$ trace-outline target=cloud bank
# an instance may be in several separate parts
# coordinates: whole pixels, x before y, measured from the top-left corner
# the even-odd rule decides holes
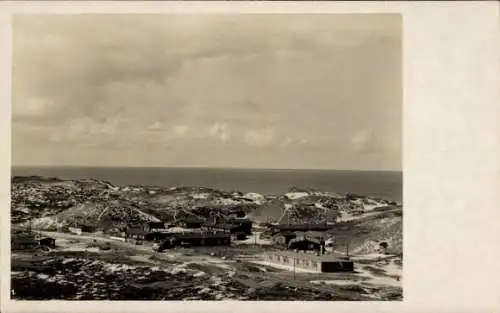
[[[214,166],[315,168],[401,169],[402,102],[401,21],[398,15],[320,15],[101,15],[15,16],[13,30],[12,149],[14,165],[61,164],[107,165]]]

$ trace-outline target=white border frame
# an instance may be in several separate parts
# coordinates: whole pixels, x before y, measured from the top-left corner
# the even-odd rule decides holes
[[[491,312],[500,310],[500,261],[500,225],[499,196],[500,170],[499,127],[500,109],[499,14],[498,3],[492,1],[474,2],[272,2],[62,2],[5,2],[0,4],[0,37],[2,56],[0,60],[0,96],[3,104],[10,103],[10,86],[11,42],[10,15],[17,13],[307,13],[401,13],[403,17],[404,103],[404,302],[205,302],[77,301],[8,301],[10,278],[10,214],[9,203],[10,177],[10,153],[4,153],[1,165],[2,182],[1,291],[1,303],[3,312],[135,312],[140,311],[163,312],[274,312],[278,309],[290,312],[314,311],[319,312],[399,312],[403,311],[430,312]],[[1,136],[4,152],[10,150],[10,105],[1,105]]]

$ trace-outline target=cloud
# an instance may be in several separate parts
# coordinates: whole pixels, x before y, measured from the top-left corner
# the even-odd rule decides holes
[[[208,134],[213,137],[217,138],[223,142],[227,142],[230,138],[231,136],[230,131],[227,125],[219,123],[215,123],[210,126],[207,129]]]
[[[188,129],[189,128],[185,125],[179,125],[174,127],[174,133],[175,135],[180,136],[184,135]]]
[[[274,127],[264,127],[266,128],[259,129],[255,129],[247,131],[244,137],[246,143],[250,145],[262,146],[266,146],[274,143],[275,139],[276,131]]]
[[[112,137],[116,134],[117,128],[120,122],[120,117],[112,117],[107,119],[102,123],[98,123],[91,119],[85,117],[68,121],[67,124],[63,125],[55,132],[50,135],[49,140],[53,142],[77,142],[83,145],[88,145],[88,140],[92,140],[98,142],[103,140],[106,141],[108,137]]]
[[[24,161],[32,154],[35,164],[45,155],[44,163],[51,163],[54,147],[70,149],[94,141],[101,155],[108,155],[106,151],[122,145],[130,146],[128,153],[121,154],[124,163],[147,162],[136,156],[144,152],[142,147],[171,145],[175,153],[156,154],[159,163],[172,165],[188,162],[197,163],[195,156],[203,155],[207,163],[231,163],[237,154],[242,166],[280,166],[289,161],[299,167],[318,162],[334,167],[351,166],[322,156],[329,154],[310,152],[341,150],[351,154],[344,159],[354,163],[357,155],[350,146],[365,146],[355,151],[367,151],[370,147],[359,137],[352,142],[345,136],[361,129],[372,129],[384,145],[394,145],[394,158],[400,157],[400,141],[392,139],[400,133],[401,99],[400,19],[381,15],[365,16],[291,15],[146,15],[89,15],[35,16],[16,16],[13,20],[12,126],[13,160],[21,156]],[[287,156],[277,149],[258,149],[273,144],[296,149],[294,156]],[[214,153],[213,140],[227,143]],[[75,152],[78,161],[92,158]],[[262,158],[255,158],[254,151],[262,152]],[[102,162],[103,157],[91,162]]]
[[[381,150],[381,146],[374,133],[370,131],[366,130],[361,130],[351,137],[350,140],[351,145],[354,147],[354,151],[360,154],[367,154],[377,152]]]
[[[12,113],[14,117],[37,116],[41,116],[50,110],[53,104],[53,102],[49,99],[41,97],[31,97],[25,101],[13,107],[13,111]]]
[[[147,129],[153,131],[161,130],[164,129],[161,123],[157,121],[149,125]]]
[[[294,142],[294,139],[290,137],[286,137],[282,142],[281,146],[284,147],[288,146]]]

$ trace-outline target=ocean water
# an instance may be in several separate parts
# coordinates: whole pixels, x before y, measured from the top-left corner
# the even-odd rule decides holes
[[[342,193],[353,193],[361,195],[378,197],[399,202],[402,202],[402,172],[373,171],[306,170],[280,170],[258,169],[229,169],[207,168],[158,168],[110,167],[12,167],[12,176],[22,176],[35,175],[57,177],[66,179],[90,178],[108,181],[116,185],[149,185],[171,187],[178,186],[207,187],[225,190],[238,190],[244,192],[255,192],[263,194],[276,195],[286,193],[291,187],[310,188],[320,191],[328,191]]]

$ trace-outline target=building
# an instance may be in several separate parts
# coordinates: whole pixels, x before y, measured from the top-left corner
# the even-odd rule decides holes
[[[165,224],[164,222],[149,222],[148,225],[148,231],[151,232],[155,232],[160,231],[166,229]]]
[[[308,270],[311,270],[317,272],[352,272],[354,269],[354,263],[348,257],[330,254],[326,255],[318,255],[310,253],[300,253],[288,251],[281,251],[277,252],[269,253],[265,255],[265,261],[270,263]]]
[[[56,247],[55,243],[56,241],[56,239],[51,237],[44,237],[39,240],[39,242],[40,246],[44,246],[47,247],[52,248],[52,249]]]
[[[242,233],[247,235],[251,235],[252,233],[252,228],[253,224],[252,221],[246,218],[235,218],[231,220],[232,227],[231,225],[230,232],[233,234]]]
[[[321,242],[311,238],[299,237],[290,240],[287,247],[288,250],[309,251],[320,251],[321,247]]]
[[[127,225],[125,229],[125,238],[130,239],[144,240],[147,235],[151,233],[163,232],[166,228],[164,222],[135,222]]]
[[[330,225],[326,223],[319,223],[315,224],[281,224],[271,225],[269,226],[274,233],[276,233],[284,231],[295,231],[306,232],[311,231],[322,232],[327,231],[333,228],[333,225]]]
[[[144,240],[147,232],[146,232],[144,228],[140,226],[129,226],[125,232],[125,238],[127,239]]]
[[[296,233],[291,231],[282,231],[272,237],[274,243],[280,244],[288,246],[288,245],[291,240],[296,238]]]
[[[297,232],[297,237],[302,237],[309,238],[317,240],[320,240],[327,237],[327,233],[326,232],[318,231],[307,231],[305,232]]]
[[[159,252],[179,246],[219,246],[223,245],[227,246],[231,244],[231,235],[226,233],[213,231],[215,232],[194,232],[178,233],[173,235],[169,238],[165,240],[159,245],[158,250]]]
[[[232,234],[251,235],[252,233],[253,222],[247,218],[232,218],[228,220],[216,221],[213,223],[206,223],[206,222],[202,225],[202,229],[209,231],[215,230]]]
[[[222,223],[210,224],[206,224],[202,225],[201,230],[207,232],[220,232],[224,233],[231,234],[231,230],[233,227],[233,225],[234,224],[221,222]]]
[[[144,235],[144,239],[148,241],[157,241],[164,240],[168,238],[173,236],[175,234],[166,231],[162,231],[158,230],[159,231],[153,231],[148,233]]]
[[[197,228],[201,228],[205,222],[204,220],[198,217],[193,215],[189,215],[176,221],[176,226],[177,226],[190,229]]]
[[[96,227],[91,225],[84,224],[80,224],[79,226],[78,224],[78,228],[82,229],[81,230],[81,232],[85,232],[90,233],[94,232],[96,229]]]

